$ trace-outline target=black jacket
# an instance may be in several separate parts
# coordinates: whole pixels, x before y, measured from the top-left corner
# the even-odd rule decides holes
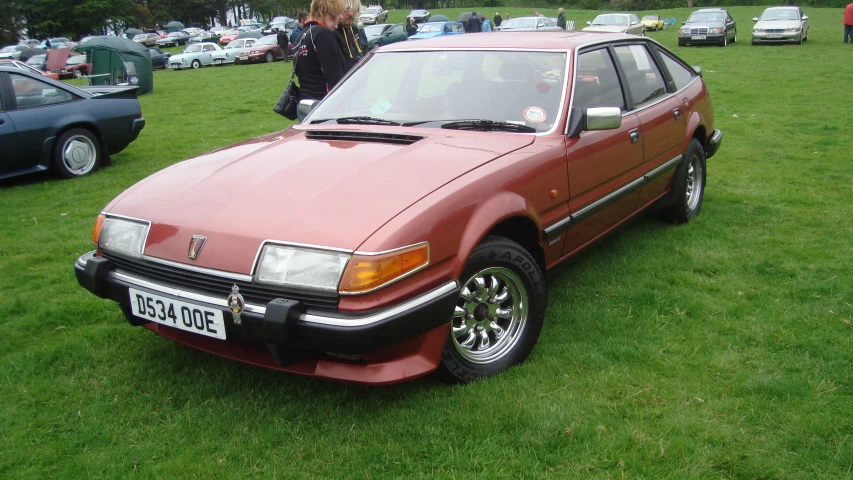
[[[557,24],[559,27],[565,30],[567,25],[565,13],[560,13],[558,17]]]
[[[481,22],[478,15],[472,15],[468,18],[466,27],[467,33],[477,33],[481,32],[482,26]]]
[[[346,27],[339,25],[336,31],[340,41],[340,48],[344,58],[346,66],[345,72],[350,70],[364,55],[368,48],[366,37],[362,29],[352,26]]]
[[[500,26],[502,22],[502,17],[498,14],[496,14],[493,20],[494,26]]]
[[[411,36],[417,34],[418,32],[418,28],[416,24],[412,24],[406,23],[406,27],[407,36]]]
[[[322,99],[341,79],[346,71],[345,61],[340,49],[338,37],[335,32],[315,21],[305,23],[304,30],[298,45],[294,45],[295,55],[295,69],[300,89],[299,99]]]
[[[287,33],[284,29],[280,29],[277,33],[277,43],[282,50],[282,55],[286,55],[287,51],[287,47],[289,42],[288,38]]]

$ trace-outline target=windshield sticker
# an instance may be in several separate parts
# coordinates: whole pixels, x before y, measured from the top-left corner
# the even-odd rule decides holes
[[[633,56],[637,66],[638,70],[645,71],[650,70],[650,66],[649,62],[648,57],[645,50],[643,46],[639,45],[630,45],[630,50]]]
[[[545,93],[549,92],[551,88],[549,84],[548,83],[543,81],[544,82],[539,82],[536,86],[537,90],[541,93]]]
[[[375,114],[382,114],[387,112],[392,106],[392,105],[388,100],[383,97],[378,97],[373,105],[370,109],[370,113]]]
[[[546,120],[546,113],[544,109],[537,107],[529,107],[523,111],[523,115],[526,120],[533,123],[540,123]]]

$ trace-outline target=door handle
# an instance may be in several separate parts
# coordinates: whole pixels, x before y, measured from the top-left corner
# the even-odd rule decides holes
[[[0,119],[0,125],[3,125],[5,122],[5,120],[1,118]]]
[[[674,115],[675,119],[680,119],[681,117],[680,109],[677,108],[673,110]]]
[[[629,131],[629,133],[631,140],[631,142],[634,143],[638,142],[640,138],[640,134],[638,130],[636,129]]]

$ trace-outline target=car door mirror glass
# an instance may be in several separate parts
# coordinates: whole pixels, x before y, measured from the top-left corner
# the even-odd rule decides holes
[[[803,21],[808,20],[809,17],[807,16],[803,16],[802,19]]]
[[[297,113],[303,118],[309,114],[314,108],[318,102],[317,100],[309,99],[303,99],[298,103],[297,108]]]
[[[586,110],[586,130],[605,130],[616,129],[621,126],[621,109],[617,107],[593,107]]]

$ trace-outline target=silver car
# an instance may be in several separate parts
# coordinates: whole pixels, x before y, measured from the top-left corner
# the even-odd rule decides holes
[[[756,23],[752,31],[752,44],[791,42],[801,44],[808,39],[809,26],[807,17],[798,6],[789,6],[785,7],[773,7],[765,9],[761,16],[752,20]]]
[[[549,18],[539,16],[541,17],[522,17],[506,20],[495,30],[502,31],[560,31],[563,29],[556,25],[556,22]]]
[[[606,14],[601,14],[595,17],[593,21],[587,23],[587,27],[583,28],[583,31],[592,32],[626,33],[645,36],[645,27],[636,14],[628,13],[610,13]]]

